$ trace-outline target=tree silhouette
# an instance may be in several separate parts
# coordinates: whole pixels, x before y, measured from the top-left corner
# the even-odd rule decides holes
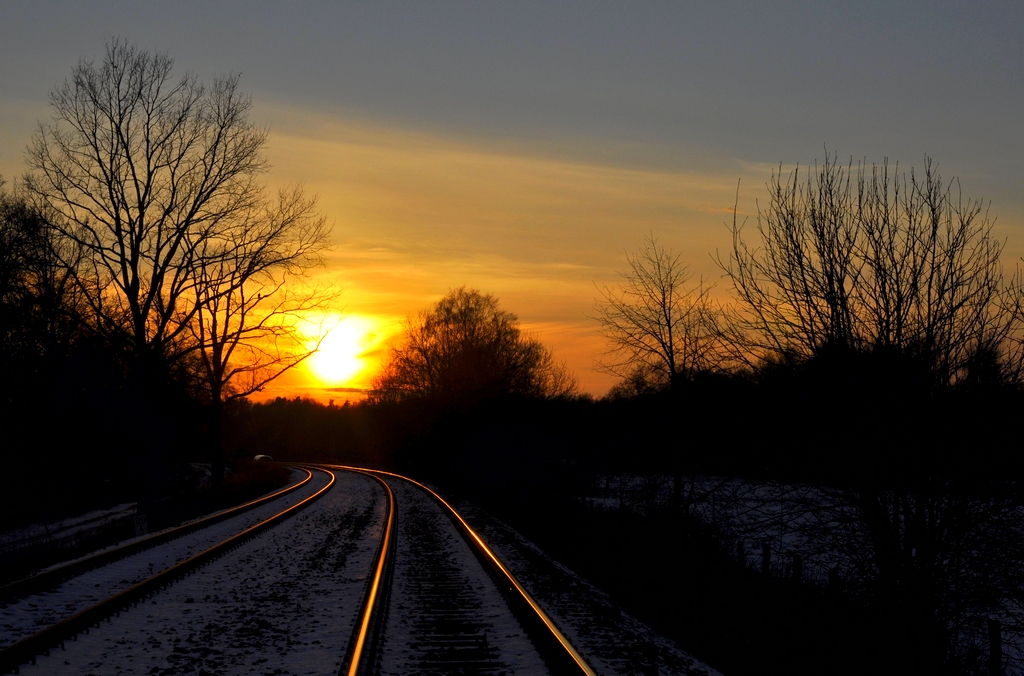
[[[718,260],[736,292],[740,310],[732,316],[734,355],[751,365],[851,353],[869,353],[898,363],[935,386],[997,380],[1019,382],[1024,364],[1019,338],[1024,324],[1024,288],[1019,275],[1007,280],[999,263],[1003,244],[993,234],[993,223],[980,201],[963,198],[956,180],[944,184],[928,159],[922,175],[889,173],[889,166],[840,165],[835,156],[828,157],[802,182],[798,170],[784,179],[780,170],[769,181],[770,202],[757,216],[757,244],[748,244],[734,216],[732,249],[727,261]]]
[[[223,420],[225,403],[253,394],[312,354],[320,343],[310,349],[297,322],[311,312],[322,308],[337,295],[322,289],[294,288],[296,280],[321,262],[320,255],[328,243],[324,217],[315,211],[316,200],[305,198],[300,188],[281,192],[274,207],[263,206],[229,233],[230,240],[205,240],[190,272],[196,281],[197,311],[188,327],[197,349],[193,376],[200,400],[208,406],[209,451],[214,463],[213,481],[219,482],[223,469]]]
[[[768,207],[758,211],[756,244],[748,244],[734,216],[732,253],[721,264],[739,300],[727,332],[733,357],[752,367],[773,400],[764,424],[793,419],[800,431],[783,442],[806,450],[800,469],[824,468],[827,503],[807,506],[814,518],[800,524],[852,561],[850,573],[904,640],[915,669],[934,674],[959,664],[965,669],[984,652],[988,620],[997,619],[1016,633],[1024,629],[1022,570],[1024,563],[1024,532],[1017,525],[1024,503],[1018,490],[993,472],[991,446],[1000,444],[1001,421],[1021,384],[1024,292],[1019,274],[1006,280],[999,260],[1003,247],[981,202],[963,198],[957,181],[944,183],[928,160],[922,173],[890,174],[888,166],[842,165],[829,156],[804,182],[795,170],[788,178],[773,172]]]
[[[671,251],[666,249],[651,234],[636,254],[626,256],[630,270],[623,274],[623,282],[614,288],[600,287],[601,298],[595,303],[596,319],[601,325],[603,335],[612,345],[601,364],[606,370],[621,377],[637,391],[652,386],[672,387],[693,377],[695,373],[708,369],[714,364],[717,339],[717,315],[709,300],[710,288],[701,281],[689,286],[692,274]]]
[[[310,352],[293,341],[297,354],[281,349],[295,333],[293,315],[317,302],[317,294],[301,295],[285,287],[285,280],[316,264],[327,240],[323,220],[299,187],[279,194],[275,202],[257,179],[267,168],[262,152],[267,133],[248,119],[251,99],[238,91],[238,77],[219,78],[206,85],[190,73],[174,81],[171,59],[116,40],[108,44],[102,63],[80,62],[68,80],[51,94],[52,121],[41,123],[27,152],[31,172],[25,178],[26,190],[64,244],[54,250],[80,252],[81,261],[62,260],[89,311],[93,328],[129,353],[129,379],[137,409],[128,416],[148,460],[166,444],[155,431],[167,423],[160,399],[172,374],[192,375],[203,399],[214,409],[214,437],[219,439],[219,412],[225,396],[254,391]]]
[[[391,349],[387,360],[374,381],[372,398],[377,401],[397,401],[414,398],[425,398],[443,402],[463,402],[504,395],[547,398],[571,395],[576,391],[576,382],[539,341],[522,333],[516,315],[500,309],[494,296],[464,287],[451,291],[430,310],[407,322],[403,337]]]
[[[79,263],[78,252],[73,246],[56,241],[55,234],[44,215],[27,203],[22,195],[7,191],[0,176],[0,345],[0,377],[5,382],[3,398],[9,405],[26,394],[26,389],[47,370],[46,364],[56,365],[71,349],[84,327],[82,302],[77,287],[72,283],[70,269],[60,262],[61,257],[75,266]],[[65,248],[59,255],[55,248],[63,244]]]
[[[41,123],[26,154],[31,171],[25,178],[26,189],[47,213],[59,235],[83,249],[83,265],[73,268],[76,282],[94,316],[96,328],[133,352],[139,364],[151,369],[192,349],[186,339],[189,325],[198,310],[196,279],[191,273],[207,242],[230,239],[230,232],[261,202],[262,190],[254,178],[266,168],[261,151],[267,134],[246,119],[251,100],[239,93],[236,76],[217,80],[204,86],[191,74],[172,82],[172,60],[116,40],[108,45],[101,65],[83,61],[73,70],[71,78],[51,94],[52,121]]]

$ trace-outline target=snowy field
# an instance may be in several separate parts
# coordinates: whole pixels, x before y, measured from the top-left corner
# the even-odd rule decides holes
[[[763,547],[767,546],[770,556],[769,574],[776,578],[792,578],[795,558],[800,555],[802,583],[826,586],[832,577],[845,589],[858,593],[867,588],[874,565],[871,540],[865,529],[863,516],[837,490],[803,484],[696,475],[683,477],[680,494],[684,508],[703,522],[713,526],[721,533],[730,556],[741,558],[747,567],[761,571]],[[676,494],[673,477],[665,475],[607,475],[598,478],[584,502],[586,507],[597,511],[622,510],[643,514],[667,509],[673,505]],[[1024,674],[1024,632],[1014,621],[1022,615],[1019,604],[1009,592],[995,611],[1002,624],[1003,671],[1008,674]],[[961,609],[958,621],[963,650],[987,653],[988,647],[985,621],[991,611],[983,610],[972,615]],[[1014,529],[1024,522],[1024,510],[1017,508],[1005,519]],[[973,574],[969,563],[961,563],[968,584]]]
[[[683,477],[680,496],[689,512],[703,522],[714,526],[732,542],[731,552],[737,556],[742,555],[747,566],[760,570],[763,546],[768,545],[770,552],[770,571],[774,577],[788,577],[792,571],[793,554],[802,556],[803,581],[813,584],[825,584],[833,567],[844,578],[848,577],[853,563],[844,558],[836,541],[859,542],[865,537],[834,497],[824,490],[809,485],[699,475]],[[669,508],[673,503],[675,490],[673,477],[666,475],[608,475],[599,477],[585,502],[587,507],[596,510],[626,510],[640,515]]]
[[[328,476],[315,472],[313,480],[293,492],[218,523],[87,572],[64,582],[59,587],[9,602],[0,604],[0,647],[5,647],[159,572],[253,525],[314,493],[328,483]],[[305,478],[307,472],[293,471],[292,482]]]
[[[22,666],[24,674],[326,674],[338,672],[354,625],[383,524],[384,510],[383,490],[373,481],[363,476],[340,472],[336,486],[312,505],[172,585],[154,597],[69,642],[32,666]],[[303,495],[285,498],[294,502],[322,487],[328,480],[316,472],[312,485],[299,490]],[[273,511],[281,509],[281,501],[274,501]]]

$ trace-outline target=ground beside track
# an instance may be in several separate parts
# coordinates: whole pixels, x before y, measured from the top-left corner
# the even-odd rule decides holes
[[[312,480],[304,486],[292,492],[217,523],[79,575],[62,583],[58,587],[6,602],[0,602],[0,647],[5,647],[137,583],[263,520],[314,493],[327,483],[328,476],[316,471]],[[307,476],[305,471],[294,471],[294,479],[299,480]]]
[[[257,673],[322,674],[337,672],[345,653],[383,526],[385,503],[382,489],[372,479],[340,471],[335,487],[311,505],[132,609],[71,642],[22,670],[27,674],[226,674]]]
[[[657,633],[654,629],[622,610],[603,592],[569,569],[560,564],[509,526],[468,502],[456,501],[453,505],[552,618],[590,665],[601,675],[648,674],[698,676],[712,676],[720,673],[689,655],[670,639]]]

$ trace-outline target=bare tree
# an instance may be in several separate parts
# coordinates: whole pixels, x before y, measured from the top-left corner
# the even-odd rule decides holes
[[[391,348],[389,357],[374,381],[372,398],[378,401],[395,401],[413,398],[427,398],[447,402],[506,395],[552,398],[573,395],[577,389],[576,381],[540,341],[523,334],[514,314],[501,310],[495,297],[462,287],[454,290],[439,301],[430,312],[423,312],[414,320],[410,319],[401,340]]]
[[[622,274],[623,282],[615,288],[600,287],[601,298],[595,303],[596,319],[611,347],[602,364],[606,370],[631,382],[640,380],[635,386],[641,388],[650,384],[673,387],[692,378],[694,374],[712,368],[716,361],[717,313],[709,299],[710,287],[701,280],[691,285],[692,273],[671,251],[666,249],[651,234],[637,253],[627,256],[629,270]]]
[[[26,155],[31,171],[24,184],[62,236],[84,251],[84,265],[77,268],[75,278],[101,332],[133,352],[137,366],[150,369],[191,349],[187,339],[189,326],[199,309],[197,280],[193,273],[208,241],[229,239],[228,232],[255,209],[264,196],[256,178],[266,167],[261,151],[267,134],[247,119],[251,100],[239,93],[235,76],[204,85],[191,73],[173,82],[171,59],[116,40],[108,45],[103,63],[80,62],[69,80],[51,94],[52,121],[41,122]]]
[[[262,152],[267,133],[247,119],[252,101],[240,92],[235,75],[204,84],[190,73],[174,81],[171,59],[116,40],[107,46],[102,63],[81,62],[70,78],[51,95],[52,121],[41,123],[27,152],[31,172],[25,179],[26,189],[63,239],[83,254],[78,266],[65,261],[91,313],[95,329],[130,353],[130,384],[138,410],[128,417],[149,457],[162,442],[153,435],[160,422],[161,407],[150,400],[173,369],[196,376],[201,397],[211,406],[215,457],[219,459],[220,414],[224,400],[254,392],[311,352],[296,340],[295,315],[323,300],[323,295],[299,293],[285,283],[317,263],[326,243],[325,222],[299,188],[283,192],[273,202],[258,178],[267,168]]]
[[[614,397],[623,392],[629,396],[666,388],[678,394],[682,385],[699,373],[708,371],[717,366],[718,310],[712,306],[709,296],[710,288],[702,279],[691,285],[692,274],[677,256],[660,244],[651,233],[636,254],[626,256],[630,270],[622,274],[623,282],[614,289],[606,286],[600,288],[601,298],[595,303],[596,319],[601,325],[603,335],[611,345],[601,365],[605,370],[623,379],[609,394]],[[681,453],[673,453],[671,459],[673,474],[673,506],[684,511],[692,501],[688,500]],[[689,484],[692,495],[695,476],[691,474]]]
[[[1022,286],[1020,276],[1005,279],[1000,262],[1002,244],[993,234],[994,223],[980,201],[962,198],[957,180],[945,184],[927,159],[923,176],[890,174],[887,163],[870,167],[839,164],[836,157],[828,157],[802,182],[798,169],[784,179],[781,170],[769,180],[770,202],[757,216],[757,244],[749,246],[734,215],[733,244],[728,261],[718,261],[735,289],[740,309],[732,318],[736,353],[752,365],[784,359],[807,359],[828,351],[886,354],[919,366],[934,385],[964,383],[981,378],[1019,380],[1021,373]]]
[[[279,193],[276,205],[262,207],[219,237],[205,240],[192,260],[198,310],[188,327],[197,350],[195,379],[201,399],[209,410],[210,453],[214,461],[214,480],[218,482],[223,470],[222,431],[224,403],[253,394],[310,356],[319,346],[319,342],[310,350],[298,322],[316,310],[322,310],[337,295],[322,289],[295,288],[295,282],[322,261],[321,254],[328,244],[325,218],[316,211],[316,199],[307,199],[299,187]]]

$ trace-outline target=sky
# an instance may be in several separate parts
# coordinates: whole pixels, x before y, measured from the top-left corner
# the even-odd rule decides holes
[[[249,2],[5,2],[0,5],[0,174],[10,181],[25,171],[23,155],[38,120],[48,116],[48,96],[80,61],[102,59],[105,42],[117,37],[174,57],[177,73],[192,71],[203,78],[236,73],[253,99],[252,119],[268,128],[269,188],[299,183],[315,195],[332,228],[332,249],[317,278],[342,290],[330,320],[341,323],[333,341],[349,360],[323,355],[269,386],[263,396],[349,397],[367,384],[387,344],[405,320],[463,284],[493,294],[570,367],[586,391],[600,396],[615,380],[596,366],[605,345],[592,318],[599,286],[614,285],[630,253],[651,233],[727,295],[713,255],[728,248],[733,205],[742,216],[755,213],[771,171],[822,161],[826,150],[843,158],[919,167],[928,155],[946,178],[959,177],[964,194],[990,201],[1010,269],[1024,252],[1024,2],[628,2],[407,3]]]

